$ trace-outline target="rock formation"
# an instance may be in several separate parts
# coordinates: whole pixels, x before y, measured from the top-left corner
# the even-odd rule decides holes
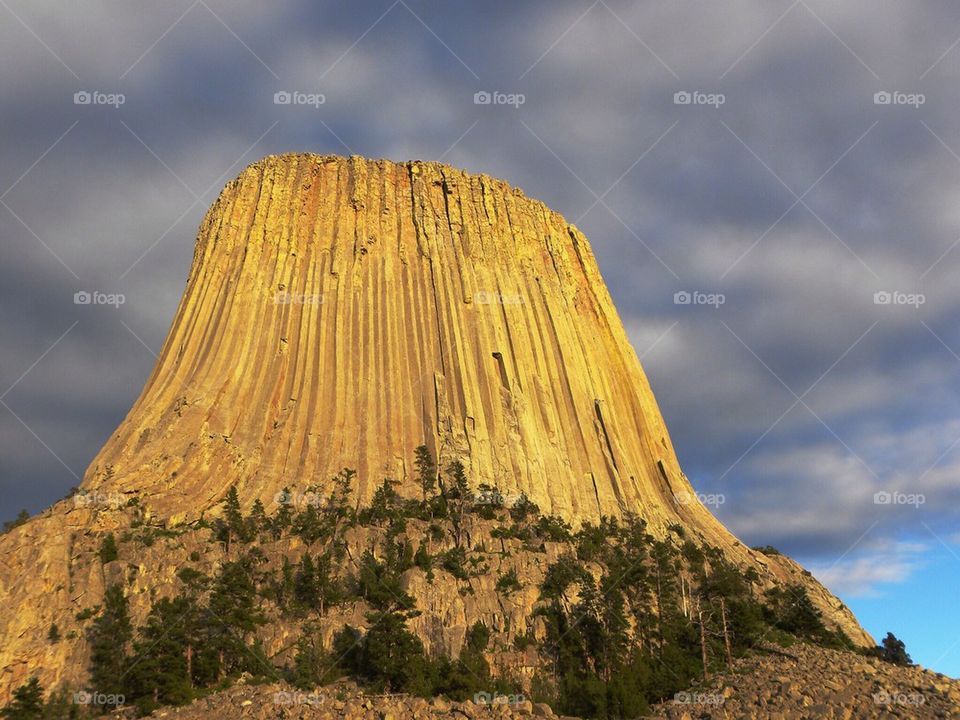
[[[717,543],[731,544],[729,535],[697,503],[679,504],[674,499],[693,495],[682,474],[659,409],[583,235],[558,214],[500,181],[432,163],[402,163],[304,155],[269,157],[247,169],[224,190],[202,223],[186,291],[157,365],[139,400],[88,470],[83,486],[90,491],[136,493],[162,516],[191,516],[216,504],[234,482],[247,504],[258,498],[267,503],[287,484],[324,483],[343,467],[356,467],[362,500],[387,476],[410,484],[412,448],[427,443],[442,466],[459,457],[473,482],[495,485],[505,494],[526,493],[545,510],[573,521],[636,511],[659,530],[674,522],[699,529]]]
[[[681,470],[659,409],[583,235],[558,214],[498,180],[432,163],[403,163],[310,155],[288,155],[264,158],[228,184],[202,223],[187,287],[158,362],[138,401],[88,469],[81,487],[83,502],[66,500],[0,538],[0,703],[33,672],[47,685],[84,677],[87,658],[79,612],[100,604],[106,584],[121,581],[129,588],[133,619],[142,620],[153,598],[171,590],[191,542],[203,544],[188,527],[205,513],[213,514],[232,484],[247,509],[258,499],[271,511],[284,487],[325,491],[342,467],[357,468],[358,504],[367,502],[384,478],[398,479],[401,493],[419,495],[411,463],[414,447],[426,443],[442,466],[460,459],[474,488],[485,482],[509,498],[524,492],[545,511],[575,524],[634,512],[660,537],[677,524],[695,541],[720,548],[737,565],[758,571],[765,584],[802,584],[829,623],[863,646],[874,644],[844,605],[788,558],[758,554],[741,545],[699,502]],[[103,533],[131,527],[121,507],[134,497],[147,525],[184,533],[167,546],[100,566],[96,552]],[[440,583],[411,590],[428,610],[418,623],[448,629],[450,607],[461,608],[457,627],[472,622],[470,606],[448,600]],[[472,605],[501,613],[491,579]],[[45,640],[50,624],[56,622],[65,639],[54,645]],[[531,595],[514,614],[523,618],[537,598]],[[442,634],[437,644],[448,651],[455,640]]]

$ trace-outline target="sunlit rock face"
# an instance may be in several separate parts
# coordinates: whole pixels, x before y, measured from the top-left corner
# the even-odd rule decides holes
[[[190,516],[216,504],[233,483],[245,501],[271,501],[284,486],[324,485],[344,466],[356,468],[361,502],[388,476],[413,491],[412,449],[426,443],[442,466],[460,458],[474,484],[494,485],[506,496],[525,493],[546,510],[575,522],[634,511],[659,530],[674,522],[689,523],[719,543],[729,537],[697,503],[675,502],[693,494],[680,470],[664,422],[584,236],[558,214],[501,181],[432,163],[406,163],[308,155],[271,156],[247,169],[224,189],[202,224],[186,291],[156,368],[136,406],[93,463],[84,482],[88,489],[137,493],[159,514]]]

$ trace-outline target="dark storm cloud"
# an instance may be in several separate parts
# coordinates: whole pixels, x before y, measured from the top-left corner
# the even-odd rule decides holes
[[[25,226],[1,205],[4,259],[0,272],[0,394],[76,323],[4,400],[30,429],[0,405],[3,516],[47,505],[76,481],[57,458],[79,474],[135,399],[162,344],[188,272],[196,226],[224,182],[265,153],[295,150],[437,160],[503,177],[562,212],[591,238],[602,270],[649,374],[688,473],[700,490],[729,496],[717,513],[750,542],[771,542],[829,565],[879,516],[883,532],[865,552],[897,551],[908,568],[913,546],[889,545],[902,535],[955,524],[960,332],[954,322],[960,291],[951,280],[960,262],[960,213],[954,200],[960,183],[960,130],[954,120],[960,70],[960,9],[949,3],[852,2],[594,3],[585,2],[450,4],[419,2],[347,4],[186,2],[145,7],[11,1],[0,12],[0,81],[3,87],[0,193]],[[874,492],[925,492],[928,503],[912,511],[873,505]],[[83,289],[125,294],[121,308],[77,307],[72,294]],[[73,105],[78,90],[124,93],[120,108]],[[275,91],[324,93],[317,108],[274,105]],[[874,304],[878,290],[925,294],[920,308]],[[475,91],[523,93],[521,107],[474,105]],[[921,107],[875,105],[874,92],[924,93]],[[675,305],[674,292],[723,293],[721,307]],[[674,104],[675,92],[723,93],[720,107]],[[56,147],[29,168],[76,121]],[[870,580],[869,566],[851,574]]]

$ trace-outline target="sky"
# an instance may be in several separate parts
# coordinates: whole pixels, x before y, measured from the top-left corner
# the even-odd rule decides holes
[[[722,521],[748,544],[772,544],[805,564],[852,608],[875,638],[894,630],[920,664],[960,677],[960,325],[960,284],[952,280],[960,267],[960,6],[946,0],[726,0],[709,4],[684,0],[505,2],[171,0],[165,3],[0,1],[0,518],[38,511],[65,495],[136,399],[155,361],[183,289],[200,219],[225,182],[265,154],[295,151],[434,160],[503,178],[562,213],[585,232],[663,411],[685,471]],[[99,293],[96,303],[80,304],[76,293]]]

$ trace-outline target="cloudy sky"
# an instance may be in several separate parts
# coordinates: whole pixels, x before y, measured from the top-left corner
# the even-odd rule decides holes
[[[167,3],[0,0],[0,330],[0,516],[38,510],[65,495],[131,405],[154,363],[184,285],[199,220],[224,183],[266,153],[300,151],[442,161],[504,178],[563,213],[587,234],[670,426],[683,464],[698,490],[719,497],[716,512],[746,543],[775,545],[804,562],[854,609],[875,636],[893,629],[922,663],[960,676],[960,623],[955,612],[960,584],[960,284],[951,281],[960,267],[960,5],[943,0],[875,0],[571,1],[462,3],[374,0],[365,3],[172,0]],[[80,291],[124,294],[121,307],[74,304]],[[275,104],[277,92],[323,94],[323,104]],[[476,103],[483,91],[504,102]]]

